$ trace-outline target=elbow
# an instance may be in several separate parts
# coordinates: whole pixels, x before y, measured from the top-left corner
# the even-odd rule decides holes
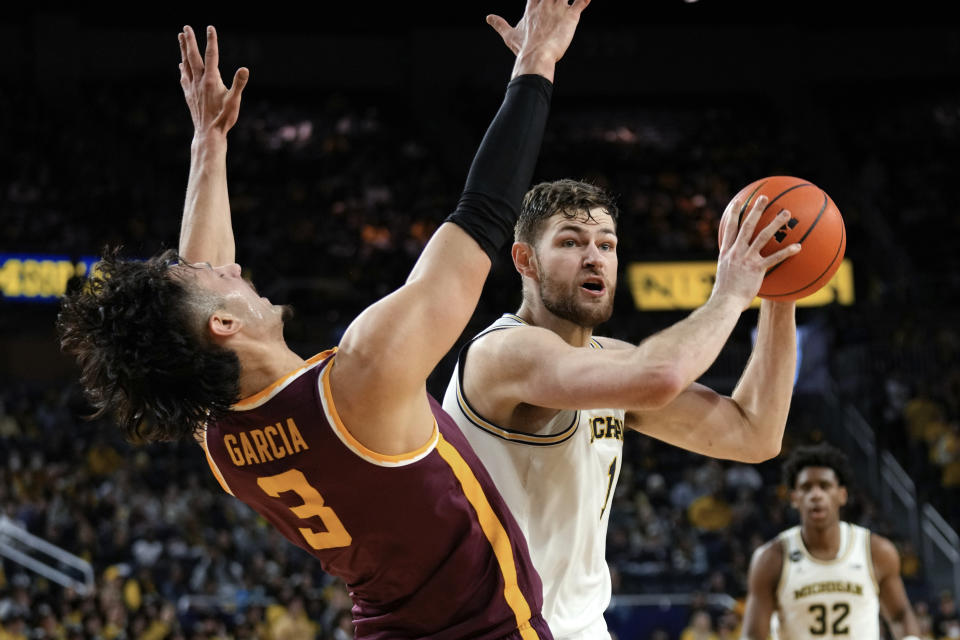
[[[753,464],[758,464],[775,458],[780,455],[782,448],[782,442],[783,428],[776,431],[776,436],[758,433],[754,430],[749,430],[744,444],[743,451],[744,454],[739,461],[744,463]]]
[[[776,458],[780,454],[782,447],[782,439],[775,442],[767,443],[763,443],[759,446],[751,447],[748,458],[742,461],[751,464],[758,464]]]
[[[686,388],[685,382],[679,372],[671,368],[647,373],[642,382],[643,386],[643,396],[646,400],[644,409],[655,410],[665,407],[675,400]]]
[[[737,461],[752,464],[758,464],[778,457],[782,451],[783,441],[787,420],[787,411],[778,409],[772,410],[768,407],[757,407],[745,401],[735,390],[731,400],[735,410],[739,415],[737,430],[741,447],[736,457]]]

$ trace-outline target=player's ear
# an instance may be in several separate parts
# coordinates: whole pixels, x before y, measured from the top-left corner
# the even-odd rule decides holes
[[[207,322],[207,329],[214,338],[227,338],[237,333],[241,327],[240,319],[225,310],[218,310],[211,315]]]
[[[511,253],[516,270],[522,275],[534,279],[538,279],[538,274],[535,251],[533,246],[525,242],[514,242],[511,249]]]
[[[848,489],[844,486],[840,486],[838,491],[839,505],[841,507],[846,505],[848,501]]]

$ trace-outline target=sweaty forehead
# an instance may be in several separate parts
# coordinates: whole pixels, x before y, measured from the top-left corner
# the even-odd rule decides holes
[[[209,271],[206,264],[199,264],[182,263],[169,266],[167,272],[169,276],[187,285],[199,284],[204,273]]]
[[[172,277],[183,279],[192,279],[196,277],[197,267],[186,263],[171,264],[166,271]]]

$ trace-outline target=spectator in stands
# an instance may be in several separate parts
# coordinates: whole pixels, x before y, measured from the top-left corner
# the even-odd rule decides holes
[[[960,638],[960,616],[953,593],[948,590],[943,590],[939,596],[937,609],[933,616],[933,631],[937,640],[951,640],[956,638]]]
[[[708,611],[704,610],[695,610],[691,616],[689,624],[682,632],[680,636],[680,640],[719,640],[717,635],[713,630],[713,621]]]

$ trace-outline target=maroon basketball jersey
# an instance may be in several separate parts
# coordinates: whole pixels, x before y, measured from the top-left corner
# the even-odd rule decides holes
[[[529,557],[525,539],[490,478],[452,419],[430,398],[436,425],[430,441],[419,450],[393,457],[372,452],[354,439],[340,420],[330,394],[329,373],[336,359],[333,350],[313,356],[303,367],[234,406],[230,415],[206,429],[204,448],[212,470],[224,489],[256,510],[290,540],[319,559],[324,570],[343,579],[351,593],[357,639],[426,638],[444,639],[517,637],[525,640],[552,638],[540,615],[542,600],[541,583]]]

